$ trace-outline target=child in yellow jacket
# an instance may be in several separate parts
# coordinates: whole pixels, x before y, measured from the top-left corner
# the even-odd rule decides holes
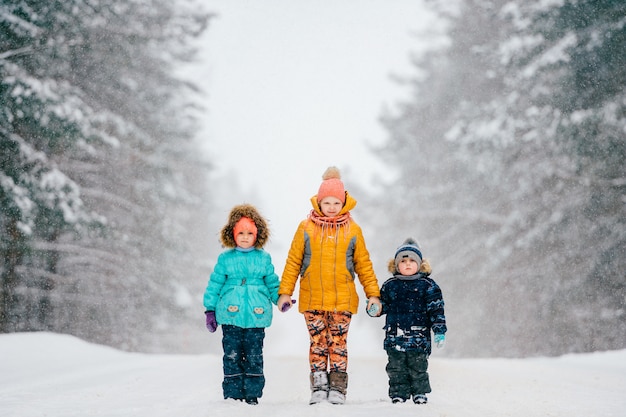
[[[310,199],[313,207],[308,217],[299,224],[290,248],[280,284],[278,305],[282,312],[291,308],[295,285],[299,278],[299,311],[303,313],[310,337],[309,361],[310,365],[311,405],[326,400],[334,404],[344,404],[347,390],[347,336],[352,315],[357,313],[359,302],[355,282],[357,275],[368,300],[368,310],[373,306],[380,312],[380,290],[360,226],[351,218],[350,211],[357,203],[344,188],[339,171],[336,167],[330,167],[324,173],[322,183],[317,194]]]

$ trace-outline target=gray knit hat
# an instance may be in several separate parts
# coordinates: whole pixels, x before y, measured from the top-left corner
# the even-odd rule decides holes
[[[421,264],[423,259],[421,250],[418,242],[411,238],[407,238],[400,247],[398,247],[395,253],[395,265],[396,269],[403,258],[410,258]]]

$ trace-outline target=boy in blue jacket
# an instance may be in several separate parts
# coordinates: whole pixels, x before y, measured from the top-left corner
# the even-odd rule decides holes
[[[389,379],[389,395],[393,403],[402,403],[412,398],[414,404],[425,404],[427,400],[426,394],[431,392],[428,372],[428,359],[431,352],[431,330],[434,334],[434,341],[437,347],[443,347],[447,330],[442,292],[437,284],[430,276],[432,270],[428,261],[422,257],[422,253],[418,243],[409,237],[396,251],[394,258],[389,264],[389,271],[394,275],[383,284],[381,291],[382,314],[386,314],[384,347],[388,357],[386,369]]]
[[[204,303],[207,329],[211,332],[215,332],[218,325],[222,325],[223,365],[224,378],[222,384],[224,399],[233,399],[243,401],[249,404],[257,404],[265,384],[265,378],[263,372],[263,342],[265,335],[265,328],[270,326],[272,319],[272,304],[276,304],[278,300],[279,279],[274,270],[270,255],[262,249],[269,237],[269,231],[265,220],[252,205],[244,204],[233,207],[228,222],[221,231],[221,241],[226,250],[220,254],[207,286],[204,296]]]

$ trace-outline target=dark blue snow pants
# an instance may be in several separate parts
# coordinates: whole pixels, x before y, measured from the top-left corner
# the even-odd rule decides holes
[[[222,385],[224,398],[243,399],[260,398],[265,384],[265,378],[263,372],[263,344],[265,333],[265,328],[252,328],[248,329],[230,325],[222,325],[223,337],[222,341],[224,353],[223,362],[224,379]]]
[[[428,355],[422,352],[408,351],[403,352],[390,349],[387,349],[388,362],[386,366],[386,370],[389,378],[389,398],[397,398],[409,399],[413,396],[432,392],[427,371],[428,367]]]

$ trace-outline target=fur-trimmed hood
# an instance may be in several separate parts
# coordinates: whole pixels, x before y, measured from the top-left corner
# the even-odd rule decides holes
[[[233,208],[230,213],[228,222],[222,229],[220,235],[221,242],[224,247],[235,248],[236,244],[234,237],[234,228],[238,221],[243,217],[248,217],[254,222],[257,228],[257,235],[254,247],[258,249],[262,248],[267,242],[269,238],[269,229],[266,221],[254,206],[249,204],[242,204],[234,207]]]
[[[429,259],[424,258],[421,263],[420,266],[418,273],[422,273],[427,276],[431,274],[432,270],[432,268],[428,260]],[[393,258],[389,260],[388,265],[388,271],[393,274],[399,274],[398,270],[396,269],[395,260],[394,258]]]

